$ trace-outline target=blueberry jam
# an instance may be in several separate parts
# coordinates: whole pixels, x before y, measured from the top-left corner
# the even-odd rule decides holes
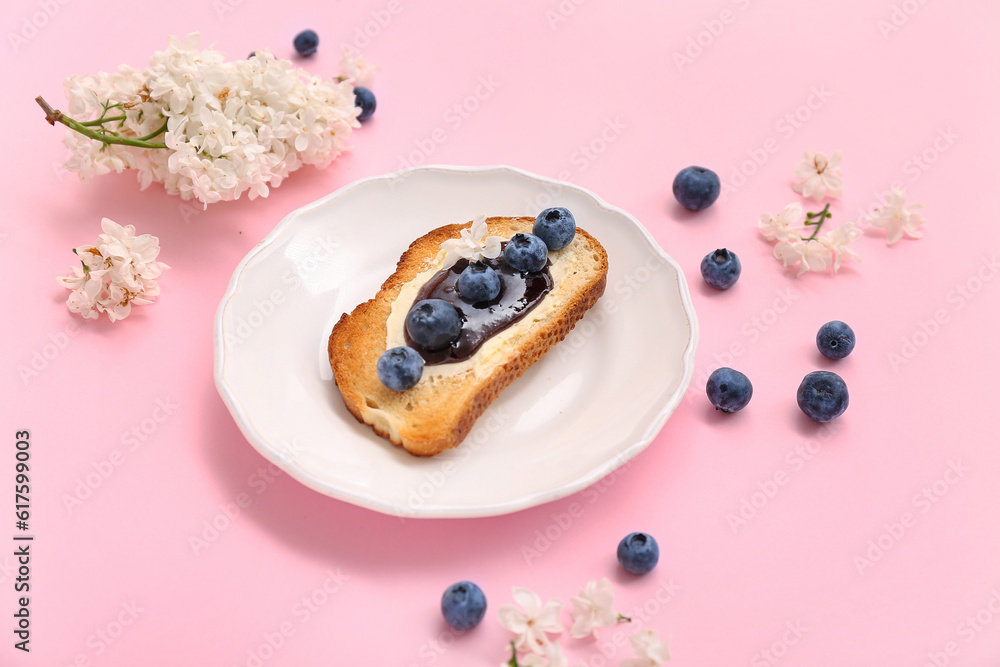
[[[405,333],[406,343],[417,350],[428,365],[458,362],[469,358],[492,336],[517,322],[535,307],[553,287],[553,280],[549,269],[550,261],[539,272],[521,273],[508,266],[501,255],[494,259],[483,259],[484,263],[492,267],[500,277],[501,287],[499,295],[491,301],[472,304],[460,296],[457,287],[458,279],[470,262],[462,258],[450,268],[437,272],[419,291],[413,303],[426,299],[442,299],[453,304],[460,312],[463,322],[460,336],[450,347],[436,351],[427,351],[414,344],[409,335]]]

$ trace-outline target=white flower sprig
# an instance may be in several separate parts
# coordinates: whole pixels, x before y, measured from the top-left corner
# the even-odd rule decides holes
[[[886,199],[886,203],[867,218],[867,223],[873,227],[887,230],[886,242],[888,246],[900,240],[905,232],[908,237],[919,238],[924,235],[920,228],[925,222],[923,215],[915,210],[922,208],[923,204],[914,204],[908,207],[905,205],[906,195],[905,190],[901,188],[892,188]]]
[[[72,291],[66,302],[70,311],[81,314],[84,318],[97,319],[100,313],[106,313],[112,322],[126,317],[130,314],[132,305],[151,304],[160,291],[157,280],[169,266],[156,260],[160,250],[157,237],[146,234],[136,236],[134,225],[123,226],[105,217],[101,223],[103,232],[95,245],[80,246],[72,250],[80,259],[80,266],[74,266],[72,274],[57,279],[60,284]]]
[[[359,127],[352,82],[360,78],[369,82],[375,68],[346,53],[341,62],[348,71],[336,79],[322,80],[263,49],[245,60],[226,62],[222,53],[210,48],[199,51],[200,37],[196,32],[182,40],[172,37],[166,50],[154,53],[146,69],[139,70],[123,65],[116,72],[67,77],[64,86],[68,102],[68,113],[53,109],[42,97],[36,98],[50,124],[60,123],[68,127],[64,141],[72,154],[63,167],[79,174],[82,181],[112,171],[135,170],[142,189],[161,181],[168,193],[208,203],[268,195],[270,186],[278,186],[290,173],[309,163],[322,169],[342,153],[353,128]]]
[[[831,266],[836,273],[846,257],[860,262],[860,257],[850,246],[865,234],[854,222],[847,222],[821,236],[819,232],[825,220],[831,217],[829,202],[820,212],[807,213],[802,228],[798,226],[802,219],[803,207],[797,203],[788,204],[778,215],[763,214],[758,222],[758,227],[765,239],[776,242],[773,253],[786,266],[798,266],[798,276],[807,271],[822,271]],[[811,151],[805,153],[803,162],[795,167],[795,176],[804,180],[792,186],[795,191],[819,201],[826,197],[834,198],[842,196],[843,188],[840,169],[841,153],[838,149],[828,160],[824,153]],[[923,237],[921,228],[926,219],[916,210],[922,208],[921,204],[905,206],[906,193],[901,187],[893,187],[883,205],[865,219],[872,228],[887,229],[886,242],[891,245],[906,235],[913,238]],[[810,226],[814,228],[807,237]]]
[[[783,262],[784,266],[798,266],[798,276],[807,271],[822,271],[831,266],[837,273],[845,256],[860,261],[851,244],[863,235],[863,231],[850,221],[819,237],[824,221],[832,216],[829,203],[819,212],[806,213],[802,227],[793,227],[802,221],[803,207],[796,202],[786,206],[777,216],[769,214],[762,215],[757,225],[766,239],[777,241],[774,250],[774,256]],[[809,236],[804,236],[810,226],[814,228]]]
[[[497,611],[501,625],[516,635],[510,643],[511,658],[500,667],[567,667],[568,663],[558,639],[553,639],[548,635],[561,635],[565,628],[558,619],[564,603],[554,599],[543,605],[540,597],[528,589],[513,588],[513,597],[519,606],[503,605]],[[573,608],[569,613],[573,621],[569,636],[579,640],[595,634],[598,627],[612,627],[621,622],[631,622],[631,619],[613,611],[614,594],[609,580],[605,578],[599,581],[589,581],[579,596],[572,598]],[[624,659],[621,667],[635,667],[660,666],[670,658],[666,641],[661,643],[655,631],[645,630],[630,636],[637,658]]]
[[[802,162],[794,168],[793,175],[802,181],[793,185],[793,189],[807,198],[811,198],[820,203],[825,197],[836,198],[842,197],[843,192],[842,172],[839,167],[842,156],[841,151],[837,150],[828,158],[825,153],[816,151],[806,151]]]
[[[441,248],[446,252],[443,262],[443,268],[447,269],[454,265],[458,260],[464,258],[471,262],[480,261],[485,258],[492,259],[500,255],[502,239],[497,236],[486,236],[488,229],[485,214],[480,214],[472,223],[469,228],[462,229],[458,239],[448,239],[441,244]]]

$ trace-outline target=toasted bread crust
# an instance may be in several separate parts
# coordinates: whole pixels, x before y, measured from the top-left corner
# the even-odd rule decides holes
[[[574,278],[573,285],[556,286],[544,299],[557,299],[558,306],[550,317],[532,324],[529,333],[518,338],[503,360],[484,378],[469,372],[452,377],[424,378],[417,386],[404,392],[396,392],[381,385],[375,370],[377,361],[386,348],[387,323],[393,304],[403,287],[421,273],[432,268],[444,240],[458,237],[471,223],[440,227],[415,240],[400,258],[396,270],[383,284],[374,298],[359,305],[350,313],[345,313],[334,327],[329,339],[328,350],[332,370],[346,406],[358,421],[372,426],[377,434],[419,456],[431,456],[458,445],[467,435],[476,421],[503,390],[567,334],[604,293],[608,265],[606,252],[599,242],[580,228],[570,246],[554,254],[553,261],[573,261],[579,263],[583,278]],[[518,232],[530,231],[534,221],[532,217],[512,218],[487,218],[489,233],[506,239]]]

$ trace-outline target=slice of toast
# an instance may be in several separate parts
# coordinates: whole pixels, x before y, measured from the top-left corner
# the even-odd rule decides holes
[[[415,240],[402,255],[393,274],[384,283],[375,297],[342,316],[330,334],[328,352],[335,380],[348,410],[361,422],[372,426],[375,432],[414,455],[431,456],[458,445],[499,393],[566,335],[605,291],[608,264],[606,250],[589,234],[579,227],[573,240],[567,247],[549,253],[554,287],[537,306],[516,323],[493,336],[466,362],[425,366],[420,383],[408,390],[399,392],[386,388],[377,377],[376,363],[385,350],[403,343],[403,322],[418,289],[441,268],[443,257],[440,247],[444,240],[458,237],[471,223],[442,226]],[[506,240],[518,232],[531,232],[534,217],[495,217],[487,219],[488,233]]]

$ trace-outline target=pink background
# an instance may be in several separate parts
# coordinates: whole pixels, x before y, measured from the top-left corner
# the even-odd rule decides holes
[[[674,665],[1000,666],[1000,450],[996,433],[998,292],[995,148],[1000,138],[996,30],[1000,13],[995,2],[798,2],[791,0],[643,3],[554,0],[510,5],[465,2],[188,0],[160,3],[12,0],[4,5],[5,214],[0,224],[6,271],[1,479],[6,541],[13,537],[14,432],[30,428],[32,447],[32,653],[13,650],[13,546],[0,548],[0,665],[499,665],[509,637],[494,615],[515,584],[567,601],[590,579],[610,577],[619,610],[671,639]],[[326,498],[267,466],[240,434],[212,383],[215,310],[237,263],[287,213],[357,179],[418,164],[507,164],[582,185],[637,217],[686,271],[702,330],[692,390],[651,446],[626,470],[575,496],[511,515],[479,520],[399,520]],[[320,53],[301,64],[313,73],[335,74],[340,43],[352,43],[381,68],[376,117],[352,137],[354,149],[326,170],[303,169],[265,199],[213,205],[207,212],[153,187],[142,193],[129,173],[82,184],[58,168],[67,153],[32,100],[39,93],[61,106],[64,76],[144,63],[171,35],[194,31],[235,59],[262,45],[290,55],[292,35],[307,26],[321,34]],[[775,261],[754,227],[758,216],[799,198],[789,187],[792,168],[806,150],[844,151],[845,196],[833,204],[834,223],[855,218],[896,180],[926,206],[926,237],[886,247],[883,232],[871,232],[856,244],[864,263],[797,278]],[[167,272],[159,302],[118,323],[84,321],[69,313],[55,279],[74,263],[70,248],[96,239],[102,215],[160,237]],[[817,368],[837,369],[850,385],[852,404],[830,436],[799,414],[793,395],[802,375]],[[725,200],[697,216],[681,212],[669,192],[674,173],[692,163],[714,168],[733,189]],[[437,611],[442,590],[459,579],[473,579],[485,589],[491,607],[481,627],[457,637]],[[704,378],[718,364],[736,366],[754,380],[755,398],[743,413],[721,417],[703,397]],[[659,568],[644,578],[625,576],[614,559],[616,542],[632,529],[652,532],[663,549]],[[740,253],[744,277],[725,294],[705,287],[697,271],[701,256],[722,245]],[[860,339],[854,355],[836,365],[819,357],[812,340],[819,325],[831,318],[850,322]],[[606,629],[597,643],[563,640],[574,664],[616,664],[629,654]],[[730,525],[745,499],[760,506],[744,525]],[[223,510],[242,497],[251,503],[228,521]],[[873,541],[886,551],[862,568]],[[207,534],[211,542],[196,551],[189,539]]]

